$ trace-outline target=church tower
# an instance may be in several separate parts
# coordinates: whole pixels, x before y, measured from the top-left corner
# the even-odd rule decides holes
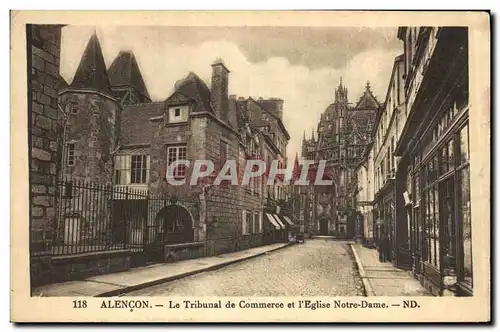
[[[344,87],[342,83],[342,78],[341,76],[340,81],[338,88],[335,89],[335,103],[343,103],[347,104],[348,102],[348,92],[347,87]]]

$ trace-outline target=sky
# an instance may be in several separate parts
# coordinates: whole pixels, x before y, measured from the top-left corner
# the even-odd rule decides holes
[[[229,70],[229,94],[245,97],[280,98],[284,100],[283,121],[291,137],[287,149],[288,158],[295,158],[296,153],[300,154],[301,144],[304,132],[310,137],[312,130],[316,128],[321,114],[333,100],[340,78],[349,91],[349,101],[355,103],[361,95],[368,80],[373,92],[380,102],[384,100],[393,65],[394,58],[403,52],[402,43],[396,38],[397,28],[330,27],[326,28],[290,27],[182,27],[70,26],[63,27],[60,72],[67,82],[71,82],[85,47],[91,35],[96,30],[108,68],[120,50],[130,50],[134,52],[150,95],[154,102],[164,100],[172,93],[175,82],[185,77],[191,71],[197,73],[210,88],[211,64],[218,58],[222,58]]]

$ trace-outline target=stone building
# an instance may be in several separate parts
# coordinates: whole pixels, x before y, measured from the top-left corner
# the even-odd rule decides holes
[[[435,294],[473,295],[473,269],[471,232],[474,207],[481,204],[480,188],[470,187],[470,176],[477,176],[482,173],[480,162],[473,157],[487,145],[489,137],[477,131],[484,130],[469,126],[469,96],[468,29],[463,27],[399,27],[398,36],[404,43],[405,107],[407,119],[393,152],[399,159],[396,176],[396,215],[395,234],[396,250],[405,246],[410,249],[407,254],[415,277],[429,290]],[[480,140],[470,140],[468,135],[473,136],[474,131],[483,138],[484,145],[473,145]],[[480,117],[488,112],[478,111],[474,114]]]
[[[284,194],[278,185],[268,188],[261,179],[255,179],[247,186],[236,186],[223,181],[220,185],[214,184],[216,174],[226,174],[229,161],[236,161],[238,172],[242,175],[246,159],[267,157],[281,159],[285,165],[286,145],[290,137],[282,121],[283,101],[279,99],[258,100],[246,99],[246,103],[229,96],[229,82],[230,72],[221,59],[213,63],[210,89],[202,79],[192,72],[176,82],[173,93],[164,100],[152,102],[136,58],[131,51],[121,51],[110,66],[106,68],[99,41],[95,33],[88,42],[72,82],[59,90],[59,105],[65,116],[61,122],[64,133],[65,148],[62,160],[64,180],[72,183],[69,197],[65,195],[64,216],[58,223],[59,233],[66,233],[71,229],[70,236],[65,236],[60,246],[65,246],[69,237],[73,247],[84,236],[82,243],[93,245],[92,250],[115,249],[108,244],[100,249],[101,238],[132,250],[126,253],[128,265],[138,261],[169,261],[208,255],[215,255],[261,245],[265,226],[263,206],[265,197],[282,198]],[[197,160],[210,160],[215,164],[214,176],[204,178],[192,184],[191,175]],[[110,187],[105,196],[83,194],[89,187],[81,184],[79,180]],[[180,160],[188,160],[191,164],[177,166],[171,175],[167,166]],[[174,181],[185,182],[174,186],[168,179]]]
[[[404,56],[401,55],[395,58],[393,68],[389,82],[384,104],[384,106],[376,116],[373,134],[373,143],[372,147],[374,160],[374,164],[372,176],[374,184],[373,213],[373,238],[375,242],[380,237],[382,233],[387,233],[392,249],[392,255],[388,258],[399,266],[408,265],[408,248],[400,245],[397,247],[395,239],[396,204],[395,200],[396,190],[396,184],[397,160],[394,154],[395,145],[398,140],[406,121],[406,117],[404,105],[405,101],[404,92]]]
[[[351,104],[348,100],[348,91],[340,79],[339,85],[335,90],[335,98],[333,103],[329,105],[321,116],[317,129],[317,139],[312,135],[311,139],[303,138],[302,157],[316,161],[327,160],[327,167],[330,171],[335,184],[332,188],[316,187],[311,186],[307,195],[306,212],[309,216],[308,224],[311,232],[326,235],[332,235],[354,237],[356,185],[357,187],[356,169],[370,140],[370,135],[373,125],[374,118],[380,107],[380,104],[372,92],[368,82],[364,92],[356,104]]]
[[[355,226],[356,237],[359,242],[369,245],[373,245],[375,241],[374,230],[373,208],[374,192],[374,159],[372,147],[373,143],[369,143],[367,146],[362,159],[358,165],[356,171],[357,184],[356,193],[356,228]]]
[[[278,175],[272,184],[268,184],[270,167],[272,162],[277,161],[277,168],[285,168],[287,163],[286,156],[286,149],[290,136],[283,123],[283,100],[276,98],[267,99],[259,98],[257,99],[241,97],[234,101],[239,110],[238,114],[241,115],[239,121],[246,124],[251,131],[255,133],[260,148],[258,153],[252,153],[247,157],[260,159],[265,162],[267,168],[265,173],[260,178],[256,178],[254,183],[250,183],[250,192],[256,192],[261,198],[260,204],[263,206],[264,228],[264,243],[269,243],[275,241],[276,237],[283,238],[285,233],[282,231],[288,228],[288,221],[284,220],[284,213],[289,217],[292,215],[287,214],[285,203],[286,187],[284,183],[284,177]],[[242,130],[243,136],[247,136],[246,141],[250,139],[249,135]],[[280,230],[277,236],[275,230]]]
[[[122,107],[112,90],[100,44],[96,34],[93,34],[88,42],[74,76],[72,83],[66,88],[59,90],[59,104],[64,112],[63,124],[64,130],[65,151],[63,165],[63,176],[75,179],[84,179],[101,183],[111,184],[113,180],[113,152],[117,147],[120,128]]]

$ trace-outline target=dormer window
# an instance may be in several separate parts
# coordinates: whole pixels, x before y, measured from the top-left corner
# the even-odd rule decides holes
[[[169,107],[168,116],[168,123],[178,123],[187,122],[188,118],[188,105],[177,105],[179,106],[175,106]]]

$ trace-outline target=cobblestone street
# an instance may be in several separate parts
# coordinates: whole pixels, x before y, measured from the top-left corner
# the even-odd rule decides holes
[[[254,258],[216,270],[199,274],[167,283],[125,294],[129,296],[284,296],[364,296],[361,280],[355,268],[355,264],[349,247],[346,242],[321,239],[309,239],[303,244],[298,244],[258,257]]]

